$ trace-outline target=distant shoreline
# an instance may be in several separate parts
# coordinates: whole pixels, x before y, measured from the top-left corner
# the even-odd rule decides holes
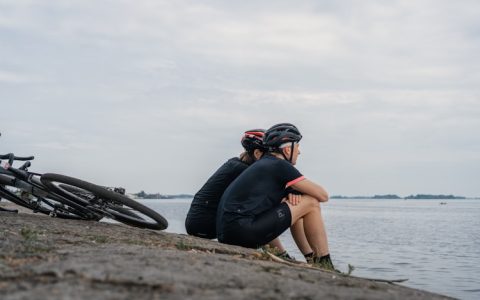
[[[417,200],[424,199],[422,200],[430,199],[435,200],[433,199],[440,200],[452,200],[475,199],[480,199],[476,197],[468,198],[463,196],[447,195],[440,194],[436,195],[432,194],[422,194],[412,195],[401,197],[395,194],[387,194],[385,195],[363,196],[348,196],[336,195],[329,197],[332,199],[390,199],[388,200],[395,199],[410,199]]]
[[[139,199],[180,199],[185,198],[185,199],[189,198],[193,198],[193,195],[187,194],[175,194],[171,195],[167,194],[155,193],[150,194],[143,191],[141,191],[138,193],[131,194],[134,198]]]
[[[432,194],[419,194],[402,197],[395,194],[387,194],[385,195],[363,196],[354,196],[334,195],[329,198],[332,199],[355,199],[359,200],[364,199],[392,200],[457,200],[480,199],[480,197],[470,197],[451,195],[446,195],[440,194],[436,195]],[[130,194],[131,197],[137,199],[190,199],[194,197],[194,195],[188,194],[163,194],[157,193],[149,194],[142,191],[139,193]]]

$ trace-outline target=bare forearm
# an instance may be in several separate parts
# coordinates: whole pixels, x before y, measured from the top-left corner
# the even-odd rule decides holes
[[[305,179],[301,181],[292,185],[292,188],[305,194],[312,196],[320,202],[324,202],[328,201],[329,197],[328,193],[321,185],[314,183],[314,182],[307,179]]]

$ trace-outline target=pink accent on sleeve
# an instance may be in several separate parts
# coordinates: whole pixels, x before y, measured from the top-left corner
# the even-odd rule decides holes
[[[286,184],[286,188],[287,188],[305,179],[305,176],[300,176],[302,177],[299,177],[291,181]]]

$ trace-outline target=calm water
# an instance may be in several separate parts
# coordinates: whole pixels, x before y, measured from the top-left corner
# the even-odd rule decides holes
[[[464,299],[480,299],[480,200],[341,200],[333,199],[322,207],[329,238],[330,250],[336,266],[346,272],[348,263],[356,267],[353,275],[389,279],[409,278],[404,285]],[[177,200],[142,200],[142,202],[158,211],[169,220],[168,232],[185,233],[184,222],[191,200]],[[288,231],[281,236],[282,242],[288,251],[298,259],[303,257],[297,249]],[[448,204],[439,205],[442,201]]]

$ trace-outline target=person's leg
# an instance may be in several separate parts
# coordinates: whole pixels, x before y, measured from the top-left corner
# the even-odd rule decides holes
[[[291,225],[290,230],[293,238],[296,244],[300,251],[303,255],[307,255],[313,252],[313,251],[309,244],[305,234],[303,222],[303,218],[302,218],[298,220],[298,221]]]
[[[309,244],[305,234],[303,221],[303,217],[295,223],[290,227],[290,230],[293,238],[298,248],[301,252],[308,263],[312,262],[312,261],[314,254],[312,249]]]
[[[259,248],[269,243],[277,238],[291,226],[291,213],[287,203],[280,203],[280,204],[253,217],[243,217],[224,224],[219,225],[218,240],[223,243],[241,246],[249,248]]]
[[[313,251],[315,256],[318,257],[324,256],[329,254],[327,236],[322,216],[321,215],[319,202],[314,198],[308,195],[304,195],[301,202],[295,206],[288,204],[292,217],[292,226],[301,219],[303,219],[303,226],[306,239],[309,245]]]
[[[282,244],[279,238],[278,237],[276,238],[267,244],[272,248],[277,248],[277,249],[279,252],[280,253],[286,252],[285,249]]]
[[[309,196],[303,196],[301,202],[295,206],[288,204],[289,206],[292,217],[292,225],[303,218],[303,223],[305,235],[309,245],[313,250],[313,257],[310,259],[313,264],[325,269],[340,272],[335,269],[330,257],[326,232],[322,216],[320,210],[319,202],[315,199]]]
[[[290,255],[284,247],[281,242],[279,238],[279,237],[276,238],[267,244],[272,250],[273,248],[273,254],[274,254],[279,257],[286,260],[295,261],[295,258],[291,256]]]

